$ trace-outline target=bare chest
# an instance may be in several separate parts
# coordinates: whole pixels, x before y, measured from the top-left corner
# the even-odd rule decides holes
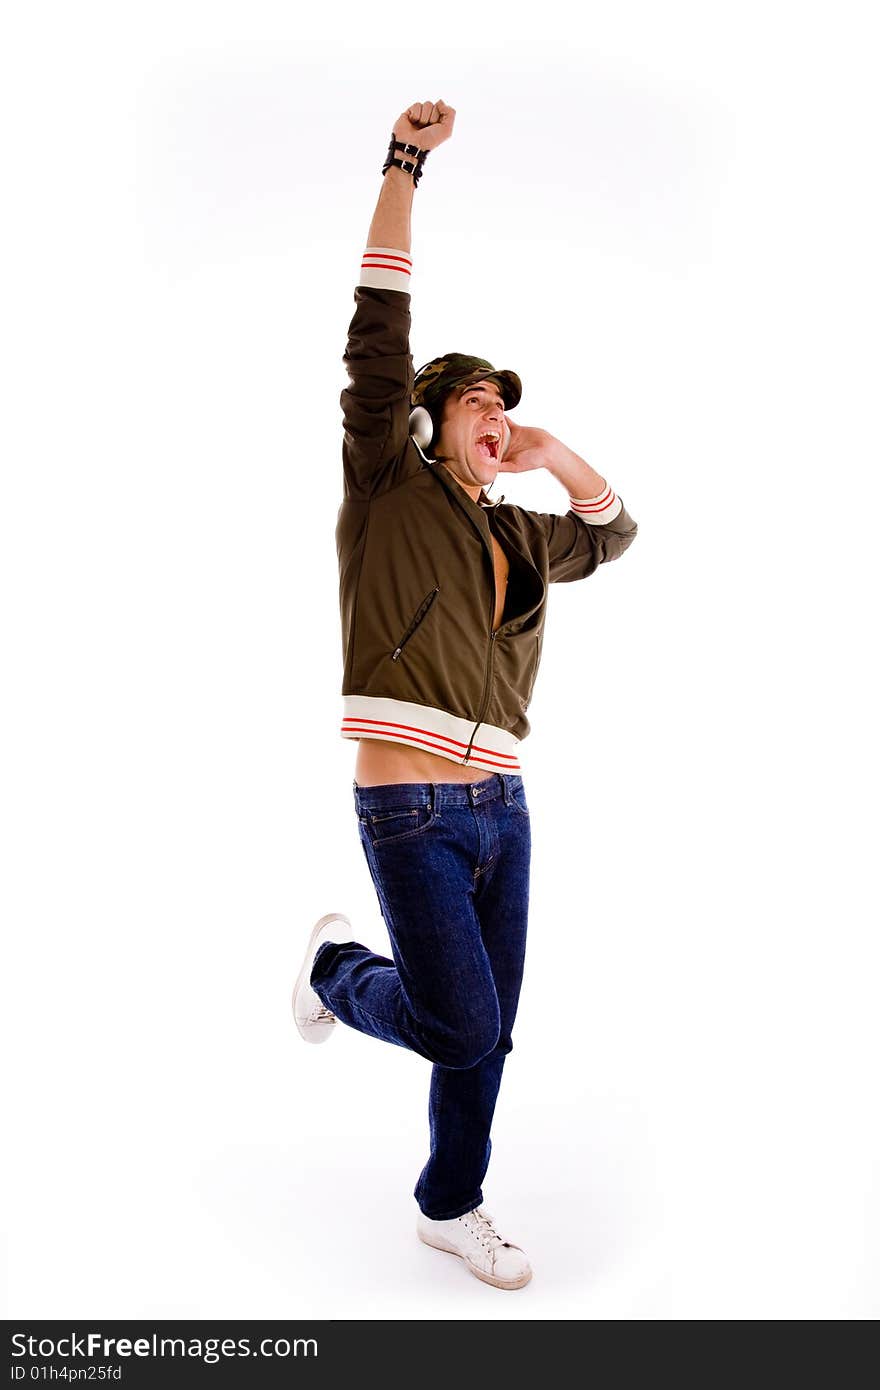
[[[500,545],[493,535],[492,540],[496,599],[493,617],[493,630],[497,630],[501,623],[505,605],[509,568],[509,563]]]

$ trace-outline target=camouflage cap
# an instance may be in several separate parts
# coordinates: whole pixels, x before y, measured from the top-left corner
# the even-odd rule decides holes
[[[431,360],[420,369],[415,377],[411,397],[411,406],[423,405],[429,411],[437,407],[442,399],[455,387],[473,384],[482,380],[492,380],[498,385],[506,410],[513,409],[521,400],[522,386],[519,376],[511,370],[496,370],[488,360],[456,353],[451,353]]]

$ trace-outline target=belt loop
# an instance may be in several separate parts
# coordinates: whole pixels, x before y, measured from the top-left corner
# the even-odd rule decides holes
[[[439,812],[441,797],[439,786],[432,782],[430,785],[431,790],[430,794],[431,798],[431,812],[433,818],[439,816]]]
[[[509,781],[506,775],[499,773],[498,775],[501,780],[503,791],[504,804],[508,806],[512,803],[512,794]]]

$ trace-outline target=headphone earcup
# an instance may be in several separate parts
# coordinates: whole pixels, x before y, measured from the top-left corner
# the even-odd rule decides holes
[[[430,446],[433,436],[433,422],[430,414],[424,406],[416,406],[409,415],[409,434],[422,449],[426,449]]]
[[[432,444],[434,429],[432,418],[427,409],[422,406],[416,406],[409,414],[409,434],[421,449],[425,450]],[[499,461],[505,456],[511,440],[511,433],[505,419],[502,443],[499,455]]]

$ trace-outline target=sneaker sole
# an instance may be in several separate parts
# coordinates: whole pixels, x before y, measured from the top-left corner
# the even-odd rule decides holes
[[[327,925],[337,921],[351,927],[350,921],[344,914],[330,913],[322,917],[315,925],[310,935],[303,963],[293,989],[292,998],[292,1006],[295,1024],[301,1036],[306,1042],[317,1044],[326,1041],[336,1025],[332,1024],[318,1028],[308,1029],[296,1016],[296,1000],[302,986],[309,981],[315,948],[316,939]]]
[[[532,1272],[531,1268],[516,1279],[506,1280],[490,1275],[476,1267],[459,1251],[447,1243],[430,1239],[417,1229],[418,1238],[429,1247],[454,1255],[464,1262],[469,1272],[482,1281],[495,1287],[505,1290],[515,1290],[523,1287],[532,1279]]]

